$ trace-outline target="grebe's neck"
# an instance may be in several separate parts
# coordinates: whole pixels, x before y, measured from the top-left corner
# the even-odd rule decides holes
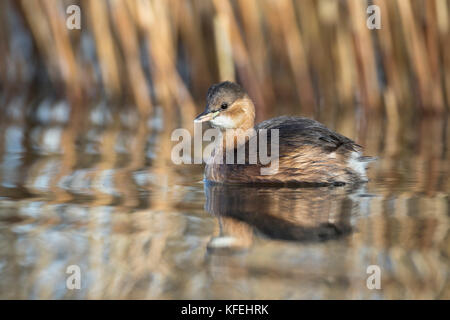
[[[231,128],[219,128],[222,136],[222,145],[224,149],[229,148],[226,150],[232,150],[235,148],[239,148],[241,145],[246,143],[254,134],[255,108],[253,103],[251,99],[247,95],[243,98],[238,100],[234,104],[238,106],[229,111],[227,116],[232,119],[233,125]]]
[[[225,131],[221,131],[221,146],[224,151],[231,151],[239,148],[243,145],[256,134],[256,132],[253,127],[246,130],[240,129],[228,129]]]
[[[230,111],[235,123],[235,128],[244,131],[254,128],[255,114],[255,107],[252,100],[246,95],[244,98],[237,100],[234,104],[240,107]]]

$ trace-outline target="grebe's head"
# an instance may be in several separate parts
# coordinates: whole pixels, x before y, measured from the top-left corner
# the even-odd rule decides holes
[[[210,121],[211,125],[222,130],[231,129],[248,129],[254,127],[255,109],[253,103],[243,88],[239,85],[233,82],[225,81],[211,86],[207,93],[205,110],[195,118],[194,122],[201,122]]]

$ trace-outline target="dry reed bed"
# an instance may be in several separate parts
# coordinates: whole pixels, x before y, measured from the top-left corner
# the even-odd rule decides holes
[[[194,101],[202,99],[207,88],[214,81],[238,78],[258,104],[261,118],[272,112],[276,101],[298,104],[303,114],[353,112],[355,104],[365,110],[381,110],[395,121],[406,111],[440,112],[448,108],[450,93],[450,57],[450,53],[449,0],[372,1],[381,8],[381,30],[369,30],[366,26],[368,2],[357,0],[334,1],[250,0],[179,1],[175,0],[97,1],[75,1],[82,9],[82,30],[69,30],[65,27],[66,7],[75,2],[62,0],[16,1],[7,0],[0,3],[0,80],[6,88],[48,77],[56,89],[62,88],[70,98],[77,99],[101,92],[112,98],[130,95],[142,115],[149,115],[157,103],[170,110],[182,108],[184,118],[191,120],[197,110]]]

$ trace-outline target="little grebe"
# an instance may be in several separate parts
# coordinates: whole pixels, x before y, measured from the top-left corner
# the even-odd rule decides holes
[[[255,125],[255,106],[243,88],[235,83],[227,81],[209,87],[205,111],[196,117],[195,122],[202,122],[209,121],[214,128],[219,128],[222,136],[221,147],[216,147],[212,155],[212,159],[207,162],[205,169],[205,177],[207,181],[223,183],[256,183],[279,184],[332,185],[337,185],[366,182],[366,166],[372,158],[362,156],[362,147],[350,139],[327,128],[322,124],[309,118],[283,116],[267,120]],[[225,155],[230,149],[236,155],[237,149],[243,147],[249,150],[250,141],[260,139],[258,134],[245,136],[244,141],[238,137],[253,129],[255,134],[266,128],[268,136],[264,143],[271,145],[271,129],[278,129],[278,150],[277,169],[269,174],[261,174],[261,168],[266,167],[260,162],[249,162],[250,154],[245,154],[245,162],[234,164],[226,164]],[[259,142],[255,145],[260,147]]]

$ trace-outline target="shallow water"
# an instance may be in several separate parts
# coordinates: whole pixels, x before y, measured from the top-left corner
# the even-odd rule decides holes
[[[393,123],[374,116],[365,118],[343,115],[338,119],[318,118],[332,128],[354,139],[366,147],[366,154],[380,157],[369,171],[370,182],[364,186],[323,188],[274,188],[207,186],[202,182],[202,165],[174,165],[170,158],[171,147],[170,134],[177,121],[163,121],[163,110],[158,110],[151,120],[143,120],[129,107],[111,108],[103,102],[95,103],[92,108],[74,112],[66,102],[51,99],[33,100],[18,97],[2,101],[0,124],[0,298],[39,299],[169,299],[317,299],[394,299],[450,299],[449,170],[449,136],[448,117],[410,118]],[[66,268],[75,264],[81,269],[81,290],[68,290]],[[369,290],[366,284],[369,265],[378,265],[381,271],[381,289]]]

